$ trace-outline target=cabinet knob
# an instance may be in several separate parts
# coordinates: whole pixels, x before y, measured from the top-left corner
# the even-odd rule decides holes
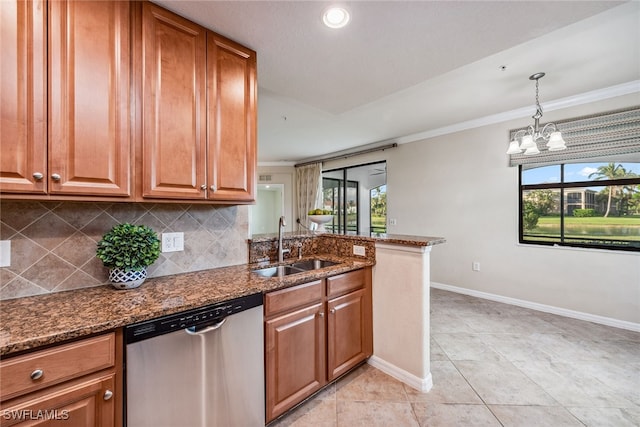
[[[35,180],[42,180],[44,176],[43,174],[39,172],[36,172],[32,175]]]
[[[208,189],[207,188],[206,184],[202,184],[200,187],[200,189],[204,191],[204,190]]]
[[[61,176],[59,174],[55,173],[51,175],[51,179],[55,181],[59,181],[61,180]]]
[[[44,375],[44,371],[40,369],[36,369],[30,374],[30,378],[35,381],[36,380],[40,379]]]
[[[324,316],[324,312],[320,312],[318,313],[319,317],[323,318]]]
[[[214,192],[216,191],[216,187],[215,185],[211,185],[210,188],[210,190]]]
[[[107,389],[104,394],[103,397],[103,398],[105,401],[111,399],[113,395],[113,393],[112,391]]]
[[[337,309],[333,308],[331,310],[330,308],[330,313],[333,314],[335,314],[336,310]]]

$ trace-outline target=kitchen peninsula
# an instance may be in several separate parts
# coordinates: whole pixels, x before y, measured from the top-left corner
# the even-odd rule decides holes
[[[272,295],[278,291],[320,281],[327,283],[327,308],[331,310],[330,296],[331,280],[339,287],[346,286],[340,277],[354,277],[353,272],[374,271],[356,276],[363,277],[373,295],[373,356],[368,359],[370,363],[418,389],[428,390],[431,380],[428,357],[429,325],[428,319],[429,253],[432,245],[444,243],[444,239],[412,236],[396,236],[372,237],[301,233],[285,233],[284,246],[291,249],[285,264],[320,258],[335,264],[326,267],[281,277],[262,277],[252,271],[274,264],[271,256],[274,246],[274,236],[256,236],[249,241],[249,264],[232,266],[148,279],[140,288],[124,291],[105,286],[6,300],[1,303],[0,353],[4,365],[44,349],[54,351],[67,345],[103,345],[114,351],[117,357],[109,362],[115,371],[101,370],[82,379],[109,373],[116,383],[106,391],[114,390],[117,412],[122,398],[120,362],[122,349],[122,328],[128,325],[257,293]],[[396,335],[405,340],[400,354],[412,354],[411,360],[403,360],[398,352],[388,351],[397,344],[392,340]],[[415,359],[423,370],[415,369]],[[115,339],[108,336],[115,331]]]
[[[432,246],[447,242],[441,237],[384,234],[374,237],[354,235],[315,234],[311,232],[293,233],[285,233],[283,246],[290,251],[290,256],[294,256],[298,250],[304,253],[314,250],[315,245],[322,244],[332,247],[332,252],[342,256],[366,257],[374,261],[372,285],[373,321],[373,355],[368,362],[384,372],[420,391],[426,392],[432,388],[429,347],[430,337],[430,302],[429,298],[430,278],[430,253]],[[255,235],[250,242],[252,249],[250,253],[252,263],[264,259],[274,259],[276,250],[277,234]],[[360,256],[354,254],[360,252]]]

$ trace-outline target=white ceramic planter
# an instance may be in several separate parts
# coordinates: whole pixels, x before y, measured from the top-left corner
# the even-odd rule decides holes
[[[333,219],[333,215],[308,215],[309,220],[317,225],[317,228],[314,230],[319,233],[326,232],[325,224],[329,222]]]
[[[133,289],[139,287],[145,280],[147,276],[146,267],[138,271],[126,271],[119,269],[121,268],[110,268],[109,273],[109,279],[113,286],[118,289]]]

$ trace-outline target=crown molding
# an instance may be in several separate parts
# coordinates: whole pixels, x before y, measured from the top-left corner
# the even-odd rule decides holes
[[[462,131],[530,116],[531,112],[531,107],[524,107],[518,109],[491,115],[431,130],[400,137],[393,139],[399,144],[404,144]],[[546,112],[568,108],[621,96],[640,92],[640,80],[636,80],[629,82],[588,92],[547,102],[542,104],[543,108]]]

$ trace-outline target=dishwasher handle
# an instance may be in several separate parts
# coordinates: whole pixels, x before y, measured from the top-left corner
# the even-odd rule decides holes
[[[218,329],[223,326],[223,325],[226,321],[226,317],[220,321],[212,325],[202,328],[204,329],[199,329],[199,328],[195,326],[189,327],[184,329],[187,334],[192,335],[201,335]]]

